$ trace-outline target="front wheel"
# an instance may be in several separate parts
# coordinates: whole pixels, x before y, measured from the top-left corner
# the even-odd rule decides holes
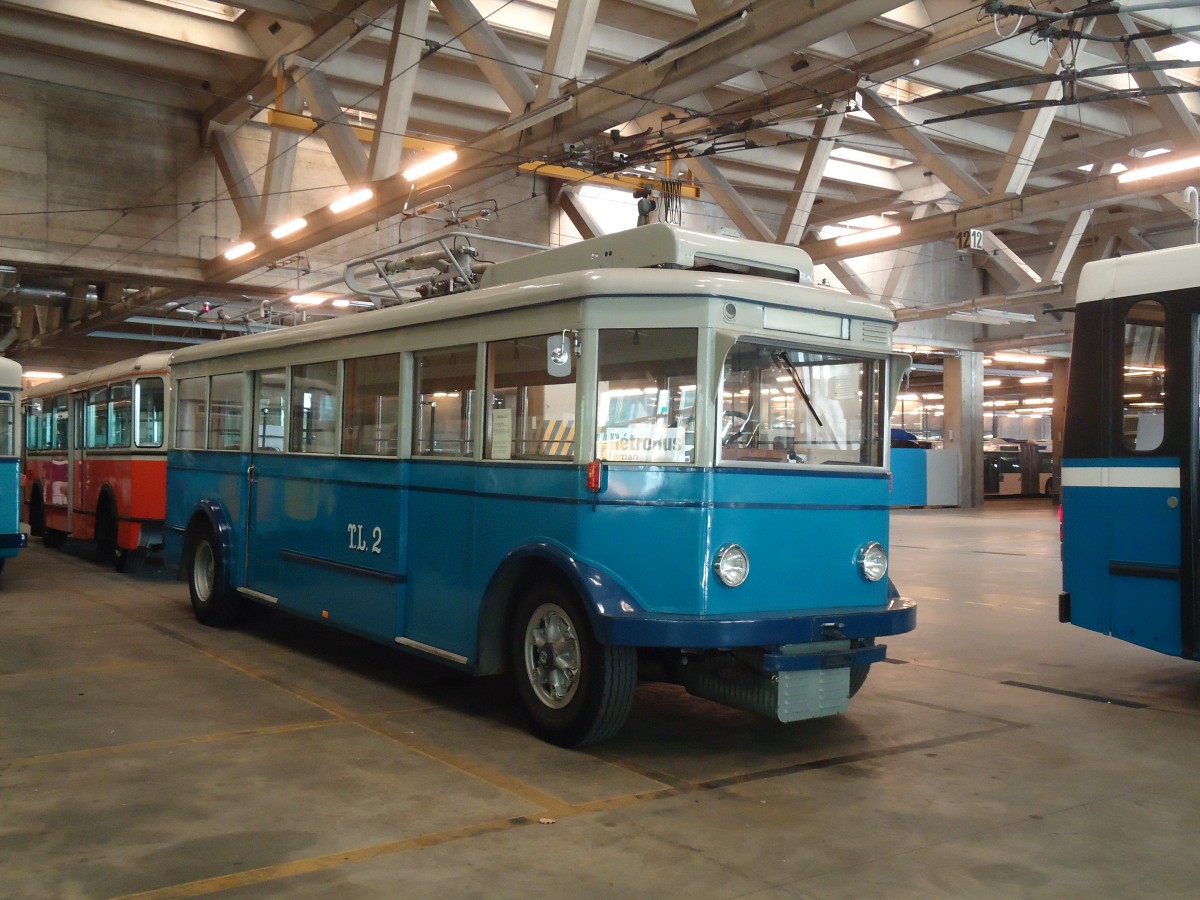
[[[207,626],[222,627],[232,625],[240,618],[244,602],[240,596],[228,587],[221,552],[211,526],[206,523],[197,526],[187,556],[187,576],[192,606],[197,620]]]
[[[585,611],[574,594],[559,584],[549,581],[536,584],[524,593],[516,607],[511,633],[511,667],[518,695],[527,714],[532,734],[563,747],[577,747],[607,739],[619,730],[631,708],[637,673],[636,648],[600,644],[594,637]]]
[[[849,697],[853,698],[857,694],[864,684],[869,674],[871,668],[871,664],[865,664],[863,665],[851,666],[850,670]],[[874,638],[867,638],[856,642],[856,646],[861,647],[869,647],[874,646],[875,642]],[[889,578],[889,587],[891,586]]]

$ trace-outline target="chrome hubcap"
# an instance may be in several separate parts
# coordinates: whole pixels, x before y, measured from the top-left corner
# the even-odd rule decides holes
[[[211,545],[206,541],[202,541],[195,547],[192,571],[193,582],[197,595],[204,603],[210,599],[215,576],[215,561]]]
[[[577,691],[580,671],[580,651],[578,634],[572,621],[562,608],[554,604],[542,604],[532,615],[527,625],[525,639],[525,659],[527,676],[535,694],[542,703],[551,708],[559,709],[565,707],[572,699]]]

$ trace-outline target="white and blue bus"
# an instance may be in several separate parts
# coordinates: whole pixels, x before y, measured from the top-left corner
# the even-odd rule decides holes
[[[0,357],[0,571],[8,559],[16,557],[27,541],[27,536],[20,528],[21,497],[21,470],[20,449],[17,427],[20,409],[23,369],[17,361]]]
[[[247,600],[278,607],[479,674],[511,673],[535,735],[576,747],[608,737],[622,726],[638,679],[679,682],[694,694],[787,721],[840,713],[885,649],[875,639],[913,629],[916,606],[896,593],[886,575],[889,518],[888,413],[908,358],[891,353],[892,316],[880,305],[812,285],[811,260],[800,250],[653,225],[485,267],[457,236],[450,250],[462,264],[442,265],[435,279],[445,296],[177,351],[172,358],[176,424],[168,468],[167,555],[180,561],[199,620],[214,625],[233,623]],[[400,256],[365,266],[381,273],[408,270]]]
[[[1078,288],[1061,467],[1063,592],[1060,596],[1060,620],[1172,655],[1200,659],[1200,580],[1196,577],[1200,551],[1200,508],[1196,502],[1200,457],[1197,415],[1200,363],[1200,246],[1186,246],[1090,263],[1082,270]]]

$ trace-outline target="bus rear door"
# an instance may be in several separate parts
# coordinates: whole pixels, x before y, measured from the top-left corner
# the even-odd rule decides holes
[[[1183,546],[1195,547],[1194,505],[1186,488],[1191,475],[1181,469],[1181,459],[1196,458],[1196,394],[1188,404],[1183,395],[1195,365],[1195,341],[1174,340],[1166,328],[1175,329],[1159,300],[1142,300],[1104,308],[1103,327],[1105,354],[1093,354],[1104,370],[1087,372],[1088,360],[1079,354],[1073,364],[1067,440],[1062,467],[1064,598],[1060,616],[1075,624],[1171,655],[1189,655],[1197,600],[1189,576],[1182,571]],[[1100,308],[1081,310],[1075,345],[1091,332],[1093,343],[1099,340]],[[1196,333],[1191,316],[1184,329]]]

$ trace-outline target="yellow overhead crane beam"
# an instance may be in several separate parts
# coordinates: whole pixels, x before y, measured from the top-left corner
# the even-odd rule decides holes
[[[632,190],[644,189],[657,190],[661,188],[660,179],[654,177],[625,174],[594,174],[583,170],[562,166],[532,162],[522,164],[518,167],[520,171],[566,181],[573,183],[594,184]],[[696,199],[700,197],[700,190],[695,184],[684,182],[680,188],[680,196]]]
[[[527,162],[518,166],[520,171],[577,184],[594,184],[631,190],[645,189],[656,190],[660,188],[659,179],[648,176],[621,174],[596,174],[580,169],[536,162]],[[267,109],[267,122],[269,126],[310,134],[317,130],[321,123],[308,116]],[[405,134],[404,148],[434,154],[453,149],[454,145]],[[373,141],[372,128],[350,125],[359,140],[368,145]],[[693,183],[685,182],[680,187],[680,196],[696,199],[700,196],[700,188]]]

